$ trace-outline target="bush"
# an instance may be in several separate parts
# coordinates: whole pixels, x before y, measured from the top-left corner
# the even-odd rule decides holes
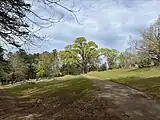
[[[36,75],[36,78],[41,78],[45,76],[45,72],[43,68],[39,70]]]

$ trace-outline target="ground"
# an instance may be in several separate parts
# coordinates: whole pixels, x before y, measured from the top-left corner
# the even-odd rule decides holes
[[[126,69],[110,70],[106,72],[107,71],[101,72],[92,72],[87,75],[98,78],[105,80],[110,80],[117,83],[122,84],[126,86],[128,86],[138,90],[145,93],[149,96],[153,98],[153,99],[160,100],[160,69],[154,68],[147,68],[143,69]]]
[[[141,73],[140,77],[146,77],[145,83],[143,80],[140,79],[136,80],[136,85],[135,83],[129,84],[131,82],[123,82],[131,79],[117,81],[119,72],[112,71],[96,73],[90,73],[84,76],[78,76],[63,78],[65,79],[47,81],[47,82],[30,83],[16,86],[12,87],[6,87],[0,91],[0,119],[7,120],[70,120],[160,120],[160,105],[157,100],[159,99],[158,90],[153,90],[155,91],[154,95],[153,92],[141,92],[134,89],[130,87],[121,85],[127,83],[126,85],[135,85],[131,87],[138,86],[138,80],[140,80],[139,86],[143,86],[143,91],[146,86],[149,82],[149,87],[153,86],[157,87],[160,83],[159,79],[150,79],[160,76],[158,69],[151,74],[151,71],[143,71],[143,73],[136,71],[126,71],[120,70],[124,79],[124,72],[128,73],[128,76],[134,76]],[[117,79],[111,79],[113,81],[104,80],[105,79],[110,76],[105,77],[108,73],[113,75],[115,73],[114,77]],[[114,80],[122,84],[120,84],[113,82]],[[152,98],[152,94],[155,97]],[[101,74],[100,77],[97,75]],[[149,75],[148,79],[146,76]],[[144,82],[144,85],[141,83]],[[134,73],[137,72],[137,74]]]
[[[101,80],[97,79],[99,80],[94,80],[95,84],[98,86],[99,92],[98,96],[101,98],[103,98],[109,101],[109,100],[113,102],[111,103],[119,107],[116,108],[118,109],[110,108],[109,108],[113,113],[116,111],[122,111],[128,116],[127,120],[160,120],[160,104],[156,102],[158,101],[152,99],[145,94],[129,87],[115,83],[111,81],[107,81]],[[125,120],[125,118],[122,118],[122,120]]]

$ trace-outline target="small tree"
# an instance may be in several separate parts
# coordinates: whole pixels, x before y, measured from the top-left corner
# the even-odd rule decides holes
[[[36,76],[36,78],[43,78],[45,75],[45,70],[42,68],[40,68],[37,73]]]

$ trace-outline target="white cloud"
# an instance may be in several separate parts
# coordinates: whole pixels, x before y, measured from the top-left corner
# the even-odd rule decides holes
[[[147,0],[149,1],[143,0],[117,0],[118,2],[109,0],[108,2],[105,0],[98,0],[100,1],[94,0],[83,0],[85,1],[81,1],[77,2],[78,6],[83,8],[81,10],[77,15],[77,16],[82,25],[79,24],[74,21],[72,17],[67,15],[65,18],[67,20],[64,22],[59,23],[50,28],[44,29],[41,33],[45,34],[46,33],[50,35],[52,41],[47,42],[43,42],[43,47],[37,49],[36,51],[41,52],[47,50],[51,50],[57,48],[57,49],[61,49],[67,45],[73,42],[76,37],[80,36],[84,36],[90,40],[94,41],[102,47],[110,47],[115,48],[119,50],[125,50],[126,47],[127,49],[127,44],[129,39],[129,35],[132,35],[134,39],[135,38],[137,39],[139,35],[139,30],[143,30],[156,20],[159,14],[160,9],[159,4],[160,6],[160,1],[158,0]]]

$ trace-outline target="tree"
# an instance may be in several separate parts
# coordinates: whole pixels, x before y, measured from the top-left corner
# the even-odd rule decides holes
[[[19,50],[18,52],[14,53],[10,53],[9,58],[8,60],[9,64],[10,71],[8,77],[9,81],[13,82],[11,83],[13,84],[15,82],[22,81],[26,79],[27,78],[28,66],[26,63],[26,61],[21,57],[20,52]]]
[[[5,40],[3,41],[6,42],[17,47],[19,47],[19,44],[14,40],[21,38],[23,36],[29,35],[27,30],[29,26],[28,25],[25,21],[26,14],[30,9],[31,5],[26,3],[22,0],[5,0],[0,2],[0,34],[1,40]]]
[[[107,62],[109,66],[109,68],[112,68],[110,69],[117,67],[117,62],[116,64],[119,52],[118,51],[114,49],[102,48],[100,50],[101,55],[103,55],[107,57]]]
[[[45,71],[43,65],[39,62],[37,69],[36,78],[43,78],[45,75]]]
[[[76,60],[79,59],[80,59],[75,52],[71,51],[73,52],[70,51],[70,52],[63,50],[64,51],[59,51],[59,55],[61,63],[61,67],[60,72],[61,70],[62,75],[69,75],[67,74],[72,75],[76,75],[81,73],[80,65],[78,61]]]
[[[160,63],[160,17],[157,21],[143,32],[141,32],[141,39],[138,41],[133,41],[135,49],[136,49],[136,52],[148,58],[151,58],[154,62],[154,63],[159,65]]]
[[[39,55],[38,69],[37,67],[38,71],[42,71],[42,68],[45,72],[45,76],[49,77],[53,77],[58,75],[60,74],[59,67],[59,62],[57,50],[53,50],[52,52],[48,52],[46,51]]]
[[[7,79],[8,71],[8,62],[4,59],[3,55],[4,57],[4,50],[0,45],[0,80],[1,84],[5,84]]]
[[[120,68],[124,68],[125,66],[125,60],[126,56],[125,52],[121,52],[119,56],[118,55],[119,62],[119,66]]]
[[[66,7],[68,6],[60,0],[35,0],[31,1],[21,0],[2,0],[0,3],[0,36],[1,40],[0,42],[4,42],[4,43],[12,45],[18,47],[25,43],[29,43],[29,44],[33,43],[33,40],[38,38],[42,40],[42,39],[37,33],[40,29],[48,27],[58,22],[62,19],[64,15],[60,12],[57,11],[53,8],[60,8],[65,10],[69,12],[75,17],[77,22],[78,22],[75,12],[79,12],[77,11],[75,11],[74,8],[70,7]],[[46,16],[44,17],[43,17],[32,9],[30,8],[35,6],[42,9],[42,10]],[[30,28],[30,26],[34,27],[34,29]]]
[[[66,47],[65,46],[65,50],[64,54],[67,54],[64,56],[68,56],[65,61],[67,62],[71,62],[75,64],[80,68],[82,73],[87,73],[88,71],[89,66],[90,66],[92,61],[96,58],[98,53],[97,50],[98,47],[95,42],[91,41],[87,42],[86,38],[82,37],[77,37],[74,43],[75,44],[69,45]]]

